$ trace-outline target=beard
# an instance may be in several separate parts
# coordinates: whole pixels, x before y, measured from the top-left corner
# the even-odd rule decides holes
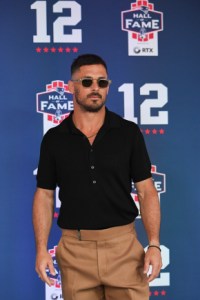
[[[88,96],[84,99],[80,99],[79,94],[79,90],[76,90],[74,94],[76,103],[80,106],[83,111],[88,112],[96,112],[100,111],[103,106],[105,105],[106,99],[102,99],[102,95],[96,92],[93,92],[87,95]],[[98,99],[91,99],[90,103],[87,103],[87,99],[93,98],[91,97],[94,96],[100,98]],[[98,100],[100,99],[101,101]]]

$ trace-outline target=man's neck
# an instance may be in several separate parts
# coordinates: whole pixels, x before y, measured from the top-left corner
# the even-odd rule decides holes
[[[102,126],[104,122],[105,116],[106,110],[105,112],[105,107],[102,107],[100,111],[96,112],[85,112],[77,110],[74,110],[73,117],[73,121],[75,126],[87,136],[89,136],[89,135],[99,131],[99,130]]]

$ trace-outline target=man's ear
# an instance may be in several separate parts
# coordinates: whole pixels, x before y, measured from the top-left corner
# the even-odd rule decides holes
[[[69,79],[68,84],[69,92],[73,94],[74,92],[74,83],[70,80]]]

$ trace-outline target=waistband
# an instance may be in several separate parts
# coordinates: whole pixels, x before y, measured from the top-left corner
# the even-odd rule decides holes
[[[62,235],[65,236],[73,237],[79,240],[80,240],[101,241],[106,240],[122,235],[126,233],[134,232],[134,224],[132,221],[132,223],[125,225],[113,227],[105,229],[97,230],[78,230],[62,229]]]

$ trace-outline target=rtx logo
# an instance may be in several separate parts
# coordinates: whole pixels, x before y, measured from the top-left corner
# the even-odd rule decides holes
[[[142,48],[142,52],[147,53],[153,53],[153,48]]]

